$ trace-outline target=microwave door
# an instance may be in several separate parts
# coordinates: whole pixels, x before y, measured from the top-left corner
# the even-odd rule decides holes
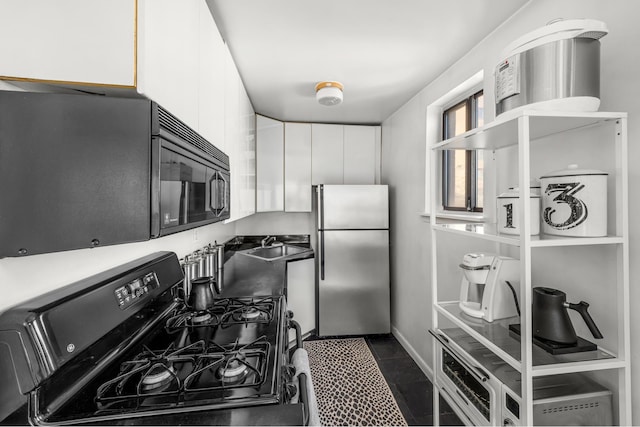
[[[189,182],[185,181],[162,181],[160,190],[161,192],[161,229],[174,227],[182,224],[186,224],[188,218],[189,200]]]

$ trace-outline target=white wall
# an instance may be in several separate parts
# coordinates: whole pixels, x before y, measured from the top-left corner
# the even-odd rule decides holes
[[[640,66],[640,55],[636,45],[640,38],[640,28],[637,24],[637,18],[640,14],[640,2],[625,0],[604,1],[592,0],[532,0],[513,16],[390,117],[382,124],[382,184],[389,184],[391,197],[392,273],[392,323],[397,336],[413,353],[427,372],[431,366],[431,341],[427,332],[431,325],[430,306],[430,233],[428,219],[419,215],[424,209],[426,114],[426,107],[484,68],[485,99],[493,100],[493,71],[501,50],[510,42],[556,18],[589,18],[605,21],[610,33],[601,40],[601,111],[625,111],[629,113],[630,223],[630,265],[631,302],[640,300],[640,290],[634,285],[640,281],[640,224],[634,220],[633,213],[640,209],[640,198],[636,189],[640,187],[640,165],[633,160],[640,159],[640,146],[636,143],[640,135],[640,78],[637,71]],[[640,319],[640,313],[636,310],[631,313],[632,392],[635,424],[640,423]],[[544,270],[533,271],[533,280],[556,283],[563,275],[562,267],[557,262]],[[614,256],[606,248],[599,254],[585,250],[579,253],[585,257],[576,261],[586,264],[607,265],[602,259]],[[607,328],[606,308],[597,297],[603,292],[594,290],[596,296],[591,306]],[[486,103],[485,121],[491,121],[495,115],[493,102]],[[552,156],[554,147],[551,143],[536,155],[547,157]],[[450,291],[455,297],[458,286],[458,278],[451,280]],[[450,248],[460,247],[464,242],[451,237]],[[606,271],[598,275],[598,280],[606,280],[614,273]],[[547,256],[563,256],[555,252]],[[598,161],[593,154],[590,161]]]

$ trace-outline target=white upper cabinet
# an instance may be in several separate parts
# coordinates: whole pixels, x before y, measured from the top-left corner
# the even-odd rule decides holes
[[[322,124],[315,124],[312,125],[312,184],[344,184],[343,165],[344,167],[343,149],[344,125]]]
[[[231,178],[231,218],[227,221],[233,221],[253,214],[256,210],[255,162],[256,136],[254,114],[252,106],[244,88],[239,74],[227,46],[224,47],[225,61],[224,94],[224,114],[225,142],[224,151],[230,156]]]
[[[284,124],[282,122],[258,115],[257,118],[257,130],[256,153],[257,158],[256,173],[256,208],[257,212],[284,211]]]
[[[256,156],[257,165],[256,212],[276,211],[297,212],[312,212],[312,185],[323,184],[379,184],[380,174],[380,126],[365,126],[283,122],[258,115]]]
[[[377,165],[376,161],[380,159],[376,155],[376,127],[370,126],[360,126],[344,125],[344,145],[343,149],[344,157],[344,184],[372,184],[376,182],[376,171]]]
[[[223,65],[222,40],[205,0],[180,1],[170,0],[121,0],[99,1],[73,0],[3,0],[0,16],[0,37],[11,42],[0,44],[0,63],[0,79],[28,84],[35,83],[51,84],[51,90],[62,87],[117,96],[144,96],[157,102],[216,145],[223,145],[223,124],[205,119],[211,114],[218,114],[222,111]]]
[[[379,183],[380,155],[380,126],[373,126],[312,124],[312,185],[323,184],[374,184]]]
[[[138,76],[137,91],[160,104],[194,129],[198,129],[199,119],[198,100],[200,20],[200,2],[191,1],[179,2],[172,0],[139,0],[138,41]],[[204,12],[208,12],[205,4]]]
[[[0,45],[0,74],[3,78],[23,80],[37,80],[41,82],[64,82],[131,87],[136,85],[136,2],[132,0],[90,1],[82,0],[2,0],[0,16],[0,36],[3,41]]]
[[[311,212],[312,208],[311,190],[312,176],[312,161],[311,124],[305,123],[285,123],[284,132],[284,210],[288,212]]]
[[[198,101],[199,111],[198,130],[201,135],[221,150],[225,151],[225,65],[225,54],[226,48],[213,19],[205,2],[200,2],[200,29],[198,91]]]

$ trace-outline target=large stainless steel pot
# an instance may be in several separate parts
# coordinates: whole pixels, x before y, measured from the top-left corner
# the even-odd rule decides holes
[[[495,88],[496,116],[516,108],[575,111],[597,111],[600,103],[600,44],[599,39],[608,33],[606,26],[600,21],[582,19],[553,22],[520,38],[507,47],[503,53],[501,62],[495,68]]]

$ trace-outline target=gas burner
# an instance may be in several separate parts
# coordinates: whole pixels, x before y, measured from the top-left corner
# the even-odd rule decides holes
[[[223,383],[239,383],[246,377],[250,370],[249,365],[247,365],[245,361],[246,357],[243,353],[238,353],[237,355],[230,359],[222,366],[217,370],[217,376],[221,379]]]
[[[266,324],[270,323],[273,317],[274,303],[271,297],[263,298],[239,299],[229,299],[228,303],[227,310],[221,319],[221,325],[223,328],[234,324],[240,324],[261,323]]]
[[[199,312],[193,315],[191,319],[191,321],[195,324],[200,324],[210,322],[210,321],[213,317],[214,316],[210,313],[205,311],[203,312]]]
[[[167,320],[165,324],[165,329],[170,333],[175,333],[180,331],[186,327],[188,328],[218,326],[221,322],[221,318],[224,314],[226,310],[226,304],[218,301],[211,307],[205,310],[197,311],[191,310],[188,306],[182,305],[175,309],[171,316]]]
[[[168,367],[163,364],[159,363],[149,369],[147,373],[141,380],[141,392],[152,392],[165,390],[175,378],[175,370],[172,365]]]
[[[264,335],[252,342],[247,344],[236,343],[226,346],[221,346],[213,342],[209,343],[206,354],[201,355],[194,370],[184,381],[184,392],[207,392],[232,388],[257,387],[264,383],[270,346]]]
[[[261,315],[261,311],[257,309],[254,307],[248,307],[250,308],[242,309],[240,316],[241,318],[247,320],[252,320]]]
[[[206,351],[206,345],[202,340],[184,347],[176,349],[173,344],[162,351],[153,351],[145,347],[142,351],[132,359],[121,363],[119,375],[102,384],[97,391],[96,400],[99,408],[105,407],[115,402],[151,396],[177,396],[182,386],[181,380],[177,372],[181,369],[189,369],[194,366],[199,355]]]

